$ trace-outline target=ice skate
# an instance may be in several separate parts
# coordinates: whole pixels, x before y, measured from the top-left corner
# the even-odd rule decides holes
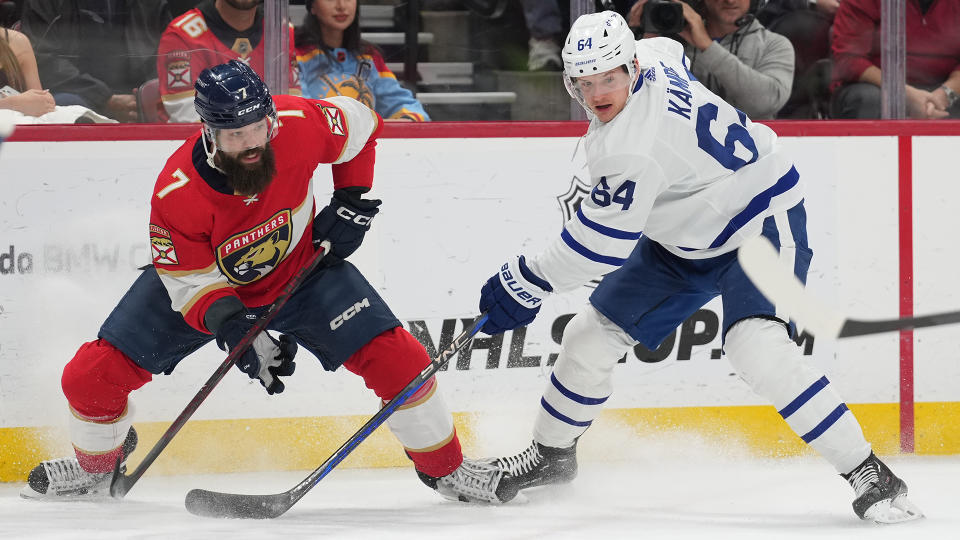
[[[503,502],[513,499],[520,490],[528,488],[551,484],[562,484],[571,482],[577,476],[576,444],[568,448],[558,448],[545,446],[533,441],[530,447],[517,455],[493,459],[491,463],[503,470],[503,476],[497,488],[497,496]]]
[[[886,524],[897,523],[922,518],[924,513],[907,498],[908,489],[906,483],[893,474],[889,468],[872,453],[865,461],[850,473],[842,475],[855,490],[856,497],[852,505],[855,513],[862,519]]]
[[[75,456],[43,461],[29,472],[27,485],[20,492],[21,497],[30,499],[51,500],[103,500],[110,498],[110,488],[113,472],[97,473],[89,473],[80,466]],[[137,447],[137,432],[131,427],[122,446],[124,460]],[[120,471],[125,473],[125,466],[121,465]]]
[[[416,472],[422,481],[445,498],[456,501],[474,503],[488,503],[496,504],[502,502],[497,496],[496,491],[502,476],[502,470],[489,462],[464,458],[463,463],[452,473],[446,476],[438,478],[431,477],[419,471]]]

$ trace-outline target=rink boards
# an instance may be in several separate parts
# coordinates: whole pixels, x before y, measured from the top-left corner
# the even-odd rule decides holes
[[[23,129],[0,152],[0,369],[0,481],[20,481],[35,460],[68,451],[66,404],[59,388],[60,371],[82,342],[93,339],[101,322],[150,257],[146,234],[151,189],[166,158],[189,132],[182,127],[104,128]],[[406,327],[434,354],[475,314],[479,287],[508,256],[536,251],[557,235],[588,181],[577,124],[440,124],[389,127],[378,149],[375,196],[386,201],[373,229],[352,259],[378,288]],[[806,183],[810,241],[815,253],[809,287],[836,306],[857,318],[885,318],[960,308],[954,273],[959,258],[956,246],[960,126],[954,123],[869,125],[855,123],[774,124]],[[616,367],[615,390],[604,414],[583,440],[585,454],[616,459],[608,441],[622,437],[651,439],[680,433],[767,456],[795,455],[806,450],[770,407],[740,382],[720,352],[720,303],[714,300],[687,322],[656,351],[634,350]],[[376,410],[378,401],[353,374],[324,372],[303,353],[286,393],[271,398],[239,372],[229,374],[153,468],[159,473],[314,468]],[[835,341],[806,339],[801,345],[812,362],[822,365],[861,422],[878,452],[960,453],[960,427],[952,420],[960,410],[958,327]],[[550,298],[532,326],[475,342],[472,351],[455,359],[439,379],[469,453],[515,450],[525,444],[564,326],[593,290],[586,287],[562,297]],[[187,359],[172,376],[161,376],[133,395],[143,455],[224,358],[210,345]],[[389,434],[380,429],[346,464],[361,466],[402,465],[406,460]],[[320,167],[316,179],[318,206],[330,200],[329,168]]]

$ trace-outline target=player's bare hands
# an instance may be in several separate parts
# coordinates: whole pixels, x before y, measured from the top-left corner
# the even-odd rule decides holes
[[[55,107],[55,102],[53,97],[48,90],[40,90],[32,89],[25,91],[19,95],[11,96],[5,100],[11,105],[7,108],[10,108],[28,116],[38,117],[53,111]]]
[[[686,41],[701,51],[709,47],[713,42],[706,30],[704,21],[701,15],[689,4],[680,0],[672,0],[681,5],[683,9],[683,14],[687,24],[679,34]]]
[[[137,112],[137,106],[136,97],[132,94],[116,94],[111,96],[107,102],[106,107],[108,116],[122,122],[136,122],[138,117]]]

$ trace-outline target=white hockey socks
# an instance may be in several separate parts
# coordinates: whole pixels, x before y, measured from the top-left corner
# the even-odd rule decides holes
[[[128,401],[127,407],[119,418],[106,420],[93,419],[82,416],[71,408],[71,414],[69,424],[71,438],[79,464],[86,472],[101,473],[112,471],[132,423],[133,415],[133,404]]]
[[[543,445],[558,448],[569,448],[602,411],[603,405],[612,392],[612,370],[625,351],[635,344],[633,339],[592,307],[588,305],[569,322],[564,332],[561,351],[541,400],[541,405],[534,428],[534,440]]]
[[[728,359],[740,376],[756,393],[770,401],[788,424],[800,437],[833,465],[839,473],[848,473],[870,456],[871,447],[864,437],[859,424],[822,371],[804,361],[800,349],[789,338],[782,323],[758,318],[749,318],[734,324],[727,333],[725,347]]]

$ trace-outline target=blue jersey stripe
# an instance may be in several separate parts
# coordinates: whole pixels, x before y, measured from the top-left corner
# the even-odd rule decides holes
[[[720,247],[725,243],[738,231],[753,219],[769,207],[772,198],[788,191],[797,185],[799,180],[799,172],[792,166],[791,169],[772,186],[755,196],[745,208],[730,221],[709,247],[714,248]]]
[[[562,232],[561,237],[566,244],[574,251],[589,260],[618,267],[623,265],[627,259],[603,255],[593,252],[575,240],[565,228]]]
[[[585,405],[598,405],[603,403],[607,400],[609,396],[601,398],[591,398],[580,395],[564,387],[557,379],[554,374],[551,374],[551,381],[553,385],[562,395],[575,402]]]
[[[606,226],[591,220],[584,215],[579,207],[576,214],[581,223],[593,230],[599,233],[612,238],[627,240],[639,240],[643,234],[642,232],[633,232],[620,230]]]
[[[777,412],[785,419],[786,419],[795,412],[830,383],[827,378],[824,376],[815,382],[784,408]]]
[[[831,412],[824,420],[808,433],[802,436],[802,440],[808,444],[817,438],[839,420],[839,419],[848,409],[845,403],[841,403],[838,407]]]
[[[544,398],[541,398],[541,406],[552,416],[561,421],[570,425],[580,427],[587,427],[591,425],[593,421],[577,421],[562,414],[548,404]]]

